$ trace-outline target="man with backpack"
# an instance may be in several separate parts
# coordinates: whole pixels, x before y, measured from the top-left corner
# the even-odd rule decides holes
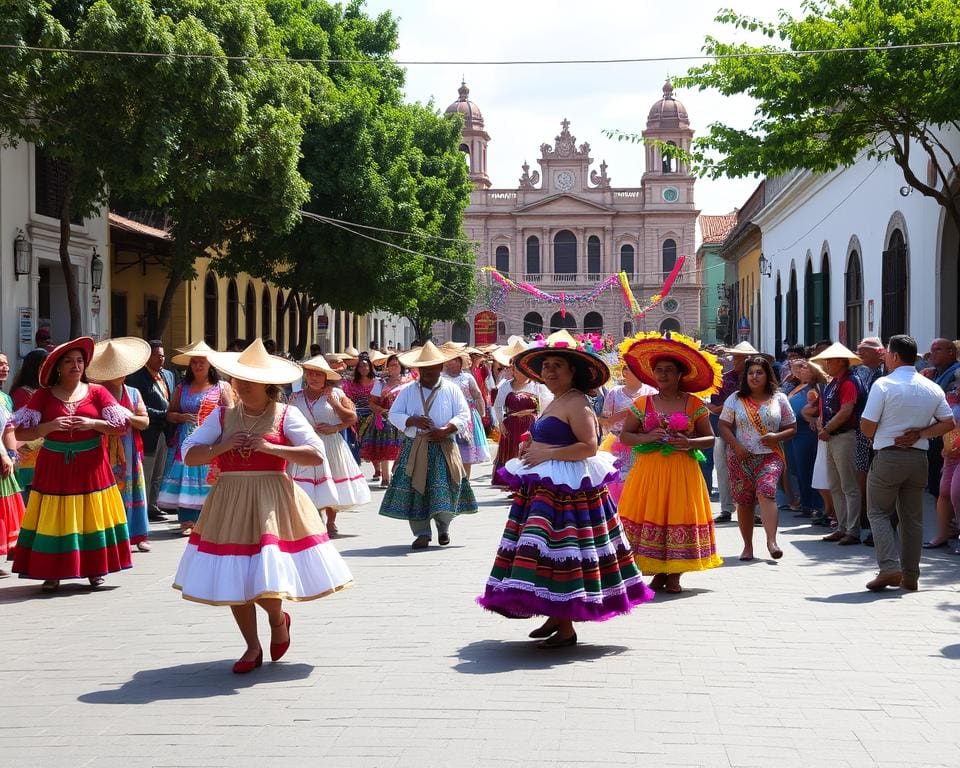
[[[821,365],[832,379],[825,389],[820,400],[820,420],[818,438],[827,445],[827,467],[831,493],[838,522],[838,529],[822,539],[825,541],[834,542],[844,546],[860,544],[861,492],[856,470],[856,430],[867,399],[867,390],[860,378],[851,371],[851,367],[862,363],[861,359],[842,344],[834,343],[810,360]]]

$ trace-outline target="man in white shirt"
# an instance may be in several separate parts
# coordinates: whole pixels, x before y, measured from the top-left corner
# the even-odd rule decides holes
[[[389,411],[389,420],[406,438],[380,509],[379,515],[407,520],[416,538],[412,544],[413,549],[425,549],[431,541],[431,520],[435,521],[438,533],[438,544],[450,544],[449,525],[455,515],[477,513],[477,504],[455,440],[456,433],[469,429],[471,415],[470,408],[458,385],[440,378],[445,361],[459,354],[459,350],[440,350],[429,341],[421,348],[399,357],[405,367],[418,368],[419,379],[400,390]]]
[[[867,482],[867,498],[868,514],[875,543],[879,574],[865,586],[878,592],[888,586],[917,591],[922,548],[923,492],[927,482],[927,449],[929,440],[941,436],[955,427],[954,420],[942,389],[916,371],[917,345],[914,339],[905,335],[894,335],[889,340],[885,356],[885,365],[888,375],[877,380],[871,389],[860,423],[863,434],[872,440],[876,454],[869,471]],[[892,517],[899,512],[900,551],[898,555]]]

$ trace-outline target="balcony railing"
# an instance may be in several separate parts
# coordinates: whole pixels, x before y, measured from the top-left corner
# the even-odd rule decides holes
[[[518,278],[525,282],[542,286],[592,286],[609,276],[609,273],[525,273]],[[628,282],[632,285],[643,285],[647,286],[663,284],[667,277],[667,273],[658,272],[634,273],[628,273]],[[686,275],[682,273],[678,276],[674,284],[695,284],[695,275]],[[516,280],[518,276],[506,275]]]

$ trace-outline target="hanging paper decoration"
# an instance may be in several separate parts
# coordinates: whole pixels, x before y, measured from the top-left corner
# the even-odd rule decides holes
[[[491,297],[490,307],[494,312],[500,309],[508,292],[515,289],[546,303],[559,304],[561,317],[566,317],[567,305],[576,305],[593,301],[606,291],[619,286],[624,303],[631,315],[640,319],[667,296],[680,272],[686,256],[680,255],[659,292],[650,297],[645,306],[641,307],[630,287],[627,274],[623,272],[609,276],[585,293],[573,294],[562,291],[556,295],[548,293],[529,283],[523,282],[514,282],[492,267],[483,267],[483,271],[490,273],[497,284],[497,288]]]

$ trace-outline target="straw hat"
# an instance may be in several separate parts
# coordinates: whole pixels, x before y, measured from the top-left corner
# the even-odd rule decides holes
[[[832,359],[847,359],[850,365],[861,365],[863,360],[841,343],[837,342],[831,345],[817,355],[810,358],[810,360],[815,362]]]
[[[495,351],[500,348],[499,345],[494,343],[495,344],[491,344],[483,345],[477,348],[480,353],[486,355],[490,355]]]
[[[724,347],[723,349],[726,353],[735,355],[752,356],[758,355],[762,354],[747,341],[743,341],[733,347]]]
[[[332,369],[323,355],[318,355],[301,363],[301,367],[305,370],[312,370],[321,372],[325,374],[328,381],[337,381],[343,379],[339,373]]]
[[[53,348],[49,353],[42,365],[38,377],[40,386],[49,387],[49,380],[61,357],[70,351],[78,350],[82,353],[85,367],[89,364],[93,356],[94,348],[94,339],[84,336],[65,342]]]
[[[722,369],[714,355],[701,348],[698,341],[674,331],[663,334],[655,332],[647,333],[641,332],[621,343],[620,354],[626,365],[640,381],[654,387],[659,387],[652,371],[660,360],[670,360],[680,364],[681,371],[679,385],[681,390],[690,394],[699,395],[712,394],[722,383]],[[739,349],[736,354],[746,354]]]
[[[344,359],[358,359],[360,355],[360,351],[356,347],[352,346],[348,346],[344,352]]]
[[[209,357],[211,353],[217,352],[202,340],[180,349],[180,353],[171,358],[171,362],[175,365],[182,366],[189,366],[193,357]]]
[[[423,368],[442,364],[460,354],[460,350],[442,349],[434,345],[430,340],[421,347],[399,356],[399,360],[404,367],[411,368]]]
[[[467,345],[466,343],[462,342],[447,341],[438,348],[445,351],[461,351],[465,349]]]
[[[222,352],[211,352],[207,357],[213,366],[232,378],[263,384],[272,384],[279,385],[291,383],[301,377],[302,371],[299,365],[286,359],[268,354],[261,340],[258,338],[240,353]]]
[[[386,363],[389,358],[389,355],[383,353],[378,350],[372,350],[369,355],[369,360],[374,367],[379,367]]]
[[[97,382],[110,381],[127,376],[139,370],[145,365],[151,354],[151,349],[149,343],[141,338],[131,337],[120,337],[99,342],[95,345],[93,357],[86,370],[89,379]]]
[[[610,379],[610,370],[606,363],[593,350],[592,345],[577,340],[564,329],[551,334],[546,340],[517,354],[513,359],[513,366],[534,381],[543,382],[541,371],[544,359],[549,356],[560,356],[566,358],[577,370],[574,379],[574,386],[586,390],[600,387]]]
[[[505,366],[511,366],[513,357],[521,352],[525,351],[530,346],[520,336],[511,336],[508,340],[508,344],[498,348],[492,352],[492,356],[495,361]]]

